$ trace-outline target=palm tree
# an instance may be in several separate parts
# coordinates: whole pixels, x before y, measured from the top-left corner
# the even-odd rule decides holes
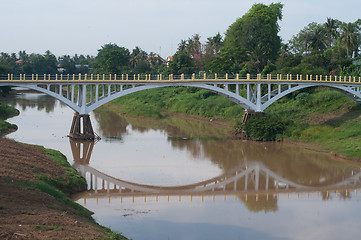
[[[222,37],[220,33],[217,33],[215,36],[207,38],[207,43],[206,41],[205,49],[206,53],[212,55],[217,54],[220,50],[220,49],[223,45],[223,41]]]
[[[320,26],[318,26],[312,33],[310,45],[311,48],[318,51],[322,51],[324,50],[326,46],[325,39],[325,33],[324,28],[323,28]]]
[[[345,23],[341,25],[342,32],[341,37],[341,41],[344,45],[346,49],[348,59],[350,56],[350,51],[355,49],[356,45],[357,47],[357,42],[359,38],[359,32],[358,25],[350,22],[351,23]]]
[[[336,20],[331,18],[327,18],[327,21],[324,25],[326,33],[327,39],[328,37],[328,48],[331,48],[331,44],[332,46],[333,39],[337,38],[339,34],[337,30],[338,28],[337,23],[336,25]]]

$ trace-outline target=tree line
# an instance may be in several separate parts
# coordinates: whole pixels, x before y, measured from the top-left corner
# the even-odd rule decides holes
[[[313,22],[304,27],[299,33],[295,35],[287,42],[283,42],[278,34],[280,29],[278,21],[282,19],[282,13],[283,3],[273,3],[269,5],[261,4],[254,4],[248,12],[229,26],[224,35],[219,33],[210,37],[202,44],[200,34],[195,34],[186,40],[181,40],[174,55],[167,60],[154,53],[148,53],[139,47],[130,50],[112,43],[106,44],[99,49],[97,56],[81,55],[70,56],[66,55],[57,57],[48,51],[44,54],[27,54],[24,50],[16,54],[0,53],[0,74],[14,73],[33,74],[31,73],[46,74],[65,73],[63,74],[91,73],[120,74],[124,73],[135,74],[145,73],[150,74],[162,73],[167,74],[188,74],[204,72],[206,73],[255,74],[259,73],[266,74],[270,73],[328,75],[361,75],[361,59],[360,55],[361,37],[361,19],[347,23],[328,17],[324,23],[317,23]]]

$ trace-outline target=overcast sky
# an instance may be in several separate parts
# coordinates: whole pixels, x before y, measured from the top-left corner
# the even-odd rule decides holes
[[[101,46],[108,43],[113,43],[131,50],[137,45],[147,52],[160,53],[163,58],[174,54],[180,41],[187,39],[196,33],[200,34],[202,42],[219,32],[223,35],[230,24],[247,12],[255,2],[268,4],[278,1],[224,0],[0,0],[0,52],[12,53],[24,50],[28,53],[44,53],[47,49],[58,56],[66,54],[83,54],[96,55]],[[361,0],[283,0],[283,20],[279,23],[281,28],[280,35],[286,42],[310,22],[324,23],[328,16],[346,22],[353,22],[361,17]]]

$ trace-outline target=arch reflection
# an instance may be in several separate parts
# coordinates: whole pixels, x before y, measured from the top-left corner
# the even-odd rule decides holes
[[[198,200],[234,199],[242,201],[250,211],[274,211],[278,210],[277,203],[280,193],[284,196],[298,198],[302,195],[308,197],[312,195],[320,197],[324,200],[329,200],[336,197],[346,199],[357,193],[358,189],[361,188],[361,172],[360,168],[352,167],[345,171],[334,181],[326,180],[321,182],[305,184],[304,181],[298,182],[281,175],[267,167],[263,162],[252,161],[247,159],[237,166],[216,177],[203,181],[192,184],[179,186],[159,186],[142,184],[131,182],[113,177],[99,171],[88,165],[91,157],[91,153],[94,147],[94,142],[76,142],[70,141],[74,158],[74,166],[82,176],[86,178],[88,182],[88,191],[79,194],[75,196],[75,200],[80,200],[105,198],[112,198],[131,199],[133,202],[140,198],[146,201],[152,199],[158,202],[161,198],[170,201],[177,199],[180,201],[187,199],[191,201]]]

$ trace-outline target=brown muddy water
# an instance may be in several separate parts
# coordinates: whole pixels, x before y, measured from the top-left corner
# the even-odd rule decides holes
[[[88,180],[88,191],[74,196],[74,200],[92,211],[97,222],[134,239],[342,239],[359,239],[361,232],[361,191],[361,171],[359,166],[337,160],[325,153],[317,153],[298,146],[280,143],[260,143],[230,139],[224,126],[204,121],[171,117],[160,120],[120,116],[104,109],[100,109],[91,114],[94,129],[102,138],[98,143],[71,142],[66,136],[69,131],[73,113],[71,109],[48,96],[21,90],[1,101],[20,109],[21,115],[8,120],[18,125],[19,129],[6,137],[22,142],[41,145],[58,150],[65,154],[72,165]]]

